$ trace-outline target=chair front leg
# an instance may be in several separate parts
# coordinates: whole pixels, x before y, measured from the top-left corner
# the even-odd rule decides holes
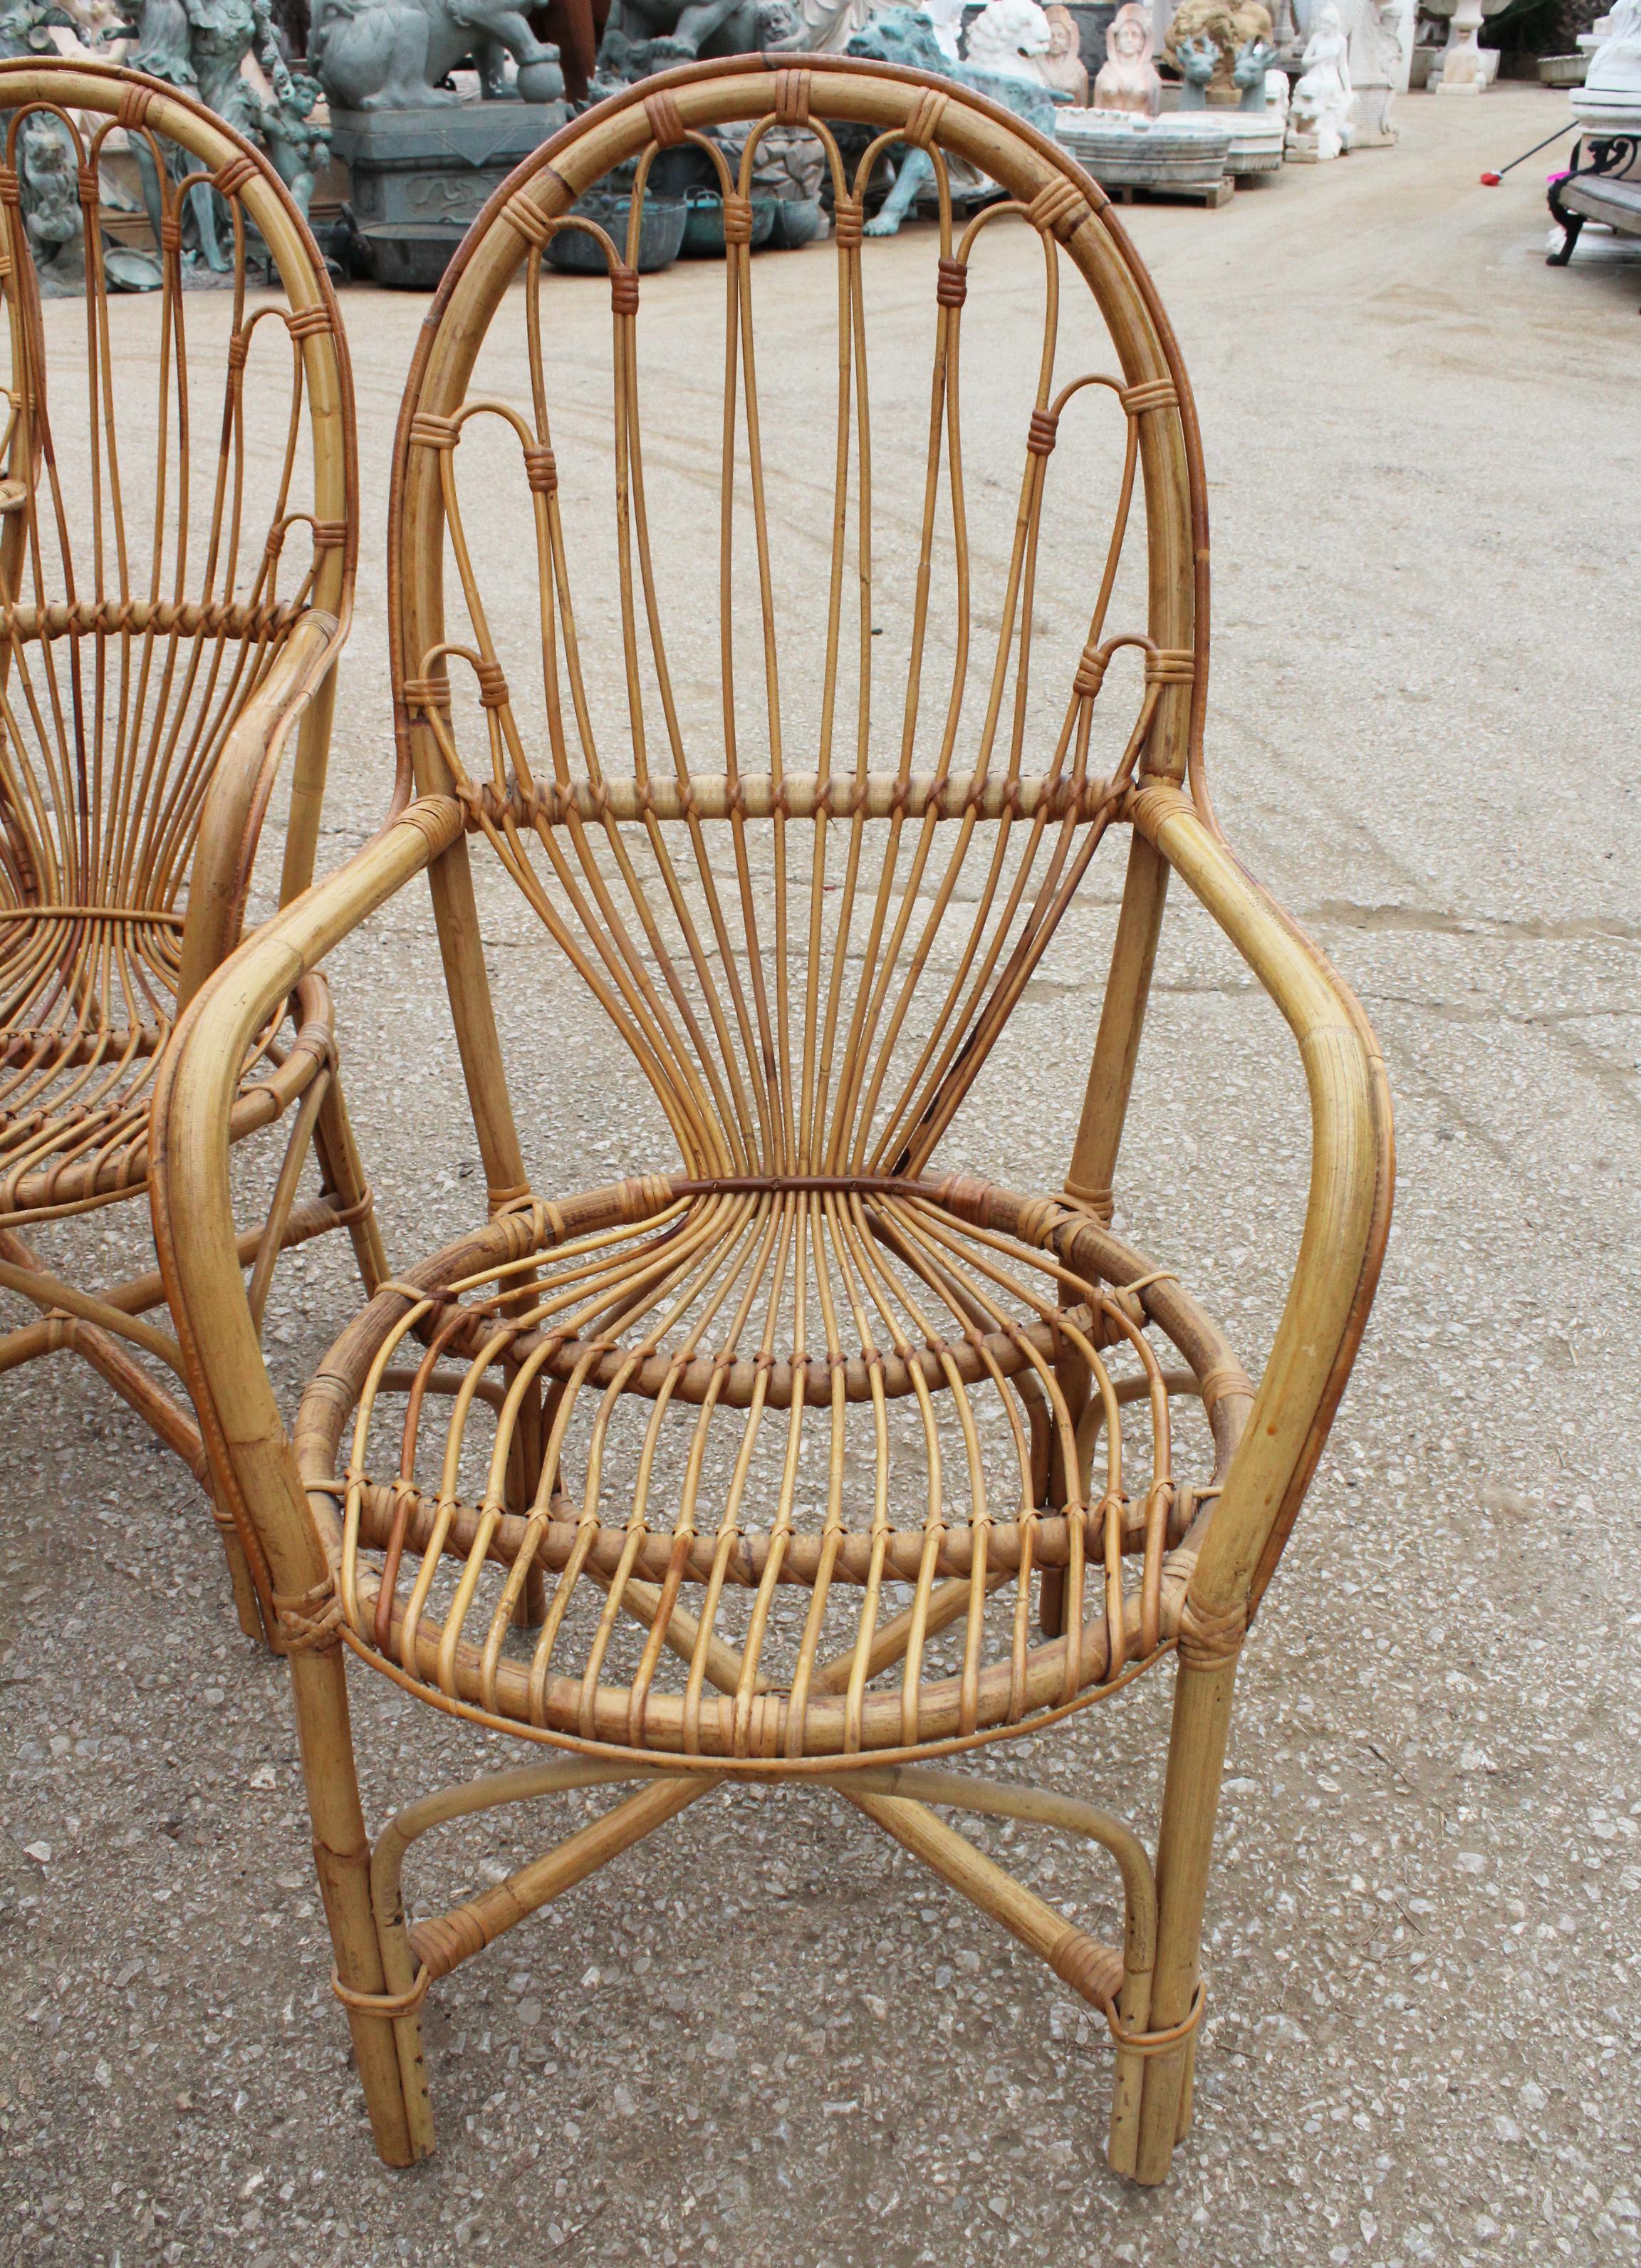
[[[361,2005],[373,1999],[386,2001],[390,1992],[371,1894],[371,1854],[358,1790],[342,1646],[333,1631],[310,1640],[288,1613],[281,1616],[282,1636],[291,1660],[291,1683],[317,1870],[335,1955],[336,1983],[348,2014],[357,2063],[379,2154],[386,2164],[407,2167],[432,2148],[422,2090],[422,2119],[415,2120],[407,2096],[397,2032],[408,2026],[415,2029],[415,2062],[420,2065],[419,2021],[415,2007],[397,2016]]]
[[[1158,1946],[1149,2020],[1152,2031],[1164,2031],[1188,2017],[1198,1989],[1202,1923],[1235,1676],[1236,1653],[1181,1641],[1158,1849]],[[1179,2046],[1146,2059],[1134,2165],[1117,2168],[1144,2184],[1158,2184],[1166,2178],[1174,2147],[1189,2126],[1196,2030]]]

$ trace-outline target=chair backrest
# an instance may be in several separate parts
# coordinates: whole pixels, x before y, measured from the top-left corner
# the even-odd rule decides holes
[[[1176,350],[1150,284],[1097,186],[1041,135],[950,82],[865,63],[748,57],[671,72],[584,116],[517,170],[473,226],[424,328],[401,416],[390,529],[390,617],[401,770],[425,792],[453,789],[628,1044],[693,1176],[705,1182],[916,1174],[987,1063],[1137,772],[1196,784],[1206,661],[1206,526],[1194,416]],[[448,979],[493,1204],[515,1197],[524,1178],[476,926],[465,842],[432,874]],[[1162,905],[1159,859],[1137,843],[1100,1049],[1073,1181],[1098,1203],[1108,1185]],[[885,271],[863,238],[863,193],[886,151],[926,151],[939,221],[909,306],[904,247]],[[819,141],[833,194],[833,248],[751,259],[771,151]],[[693,175],[721,201],[725,262],[641,283],[635,270]],[[554,269],[591,262],[607,274],[612,312],[608,370],[588,369],[570,297],[601,287]],[[1080,562],[1077,622],[1040,620],[1040,567],[1053,546],[1059,614],[1066,545]],[[952,167],[984,173],[1005,194],[965,223],[953,213]],[[664,397],[647,362],[641,303],[673,340]]]
[[[54,908],[76,968],[59,972],[67,986],[105,990],[119,1022],[163,1028],[178,974],[190,868],[208,791],[237,725],[293,690],[288,672],[311,651],[316,673],[329,661],[351,602],[357,541],[357,482],[350,379],[340,321],[321,257],[290,196],[267,161],[215,115],[160,83],[111,67],[27,61],[0,63],[0,262],[8,451],[0,504],[0,908],[14,930]],[[315,814],[293,811],[293,828],[310,848]],[[143,923],[77,923],[108,911],[144,915]],[[259,825],[271,779],[252,799]]]

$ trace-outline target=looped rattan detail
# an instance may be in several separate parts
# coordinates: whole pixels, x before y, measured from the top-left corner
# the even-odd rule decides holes
[[[343,1615],[342,1601],[329,1578],[300,1594],[274,1594],[272,1602],[281,1642],[287,1653],[329,1652],[340,1646]]]
[[[139,132],[145,125],[155,98],[154,90],[145,86],[128,84],[121,90],[115,115],[121,127],[129,132]]]
[[[174,213],[167,211],[162,216],[158,231],[158,239],[162,253],[166,255],[180,255],[182,245],[181,223]]]
[[[686,139],[687,130],[675,98],[670,92],[663,91],[645,98],[644,107],[652,137],[659,147],[665,149],[678,146]]]
[[[1188,650],[1157,650],[1147,654],[1144,674],[1147,684],[1189,684],[1194,681],[1196,671],[1195,654]]]
[[[544,497],[555,494],[558,487],[558,474],[556,456],[552,448],[544,444],[525,448],[523,457],[527,483],[532,492]]]
[[[416,414],[410,422],[409,437],[410,446],[442,451],[453,450],[461,439],[461,425],[457,419],[423,411]]]
[[[286,314],[285,320],[290,337],[298,342],[329,334],[332,328],[332,320],[329,309],[322,304],[315,304],[298,310],[292,310]]]
[[[1074,696],[1080,700],[1092,700],[1097,697],[1101,688],[1109,662],[1109,656],[1099,647],[1086,647],[1079,658],[1073,677],[1072,687]]]
[[[1039,190],[1027,207],[1027,217],[1034,226],[1064,241],[1092,215],[1086,191],[1063,175],[1056,175]]]
[[[508,689],[505,675],[498,664],[488,660],[481,662],[475,674],[479,697],[482,705],[488,709],[498,709],[507,705]]]
[[[966,261],[953,257],[943,256],[938,261],[936,297],[938,305],[954,309],[960,308],[965,305],[968,290],[968,267]]]
[[[1236,1659],[1247,1637],[1247,1609],[1246,1599],[1239,1599],[1222,1608],[1210,1608],[1188,1594],[1181,1616],[1177,1649],[1181,1662],[1188,1668],[1214,1670]]]
[[[918,94],[909,113],[903,131],[903,138],[908,143],[927,150],[938,140],[940,126],[949,105],[948,96],[931,89],[924,89]]]
[[[411,1986],[402,1992],[377,1994],[357,1992],[342,1984],[334,1963],[330,1974],[331,1990],[337,1999],[350,2014],[395,2021],[414,2015],[424,2002],[433,1979],[429,1965],[423,1962]]]
[[[1046,457],[1052,453],[1058,437],[1058,413],[1051,409],[1037,409],[1033,410],[1029,420],[1027,442],[1027,450],[1034,454]]]
[[[449,708],[452,696],[448,677],[441,675],[406,677],[402,681],[402,698],[407,708],[426,711]]]
[[[857,249],[863,241],[865,217],[864,205],[860,200],[851,197],[838,197],[834,202],[834,237],[838,248],[845,251]]]
[[[1178,408],[1178,394],[1172,379],[1161,379],[1140,382],[1120,390],[1119,398],[1127,415],[1137,416],[1152,410]]]
[[[775,74],[773,107],[776,119],[781,125],[805,128],[809,124],[813,86],[812,73],[806,69],[781,69]]]
[[[753,204],[750,197],[732,194],[723,197],[721,210],[723,233],[725,246],[744,247],[751,244],[754,219]]]
[[[226,362],[230,372],[236,372],[242,371],[247,362],[251,345],[252,335],[249,330],[242,328],[232,334],[227,342],[225,352]]]
[[[0,204],[15,208],[20,207],[20,183],[16,169],[8,165],[0,164]]]
[[[1114,2044],[1126,2053],[1144,2058],[1166,2054],[1181,2046],[1198,2029],[1205,2007],[1205,1987],[1199,1978],[1187,2015],[1177,2023],[1159,2029],[1130,2031],[1124,2029],[1112,2008],[1106,2011],[1107,2024]]]
[[[348,526],[345,521],[313,519],[309,524],[313,548],[316,554],[344,547],[348,538]]]
[[[89,210],[100,202],[100,186],[99,170],[95,165],[82,165],[77,170],[77,195],[81,207]]]
[[[623,265],[611,267],[609,276],[612,312],[618,317],[636,317],[639,304],[639,277],[637,270]]]
[[[554,232],[554,225],[522,190],[509,196],[503,208],[502,218],[530,245],[538,249],[545,246]]]
[[[224,198],[232,198],[239,195],[251,180],[258,176],[259,167],[256,161],[248,155],[239,153],[227,161],[213,174],[213,186]]]

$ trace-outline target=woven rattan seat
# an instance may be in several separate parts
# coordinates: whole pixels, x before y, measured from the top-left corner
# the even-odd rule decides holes
[[[136,73],[32,59],[0,63],[0,285],[6,475],[0,485],[0,1288],[36,1312],[0,1336],[0,1373],[62,1351],[86,1359],[205,1480],[209,1469],[194,1417],[175,1390],[183,1364],[173,1336],[144,1316],[165,1300],[157,1273],[87,1291],[34,1240],[40,1229],[149,1194],[150,1113],[155,1079],[188,1000],[238,941],[269,800],[287,743],[295,762],[280,895],[296,895],[309,880],[325,771],[335,662],[346,634],[354,575],[354,438],[347,363],[325,265],[274,170],[208,111]],[[324,979],[310,974],[269,1009],[239,1051],[227,1132],[235,1143],[289,1117],[283,1156],[266,1214],[238,1241],[259,1321],[280,1252],[338,1226],[350,1228],[368,1285],[384,1264],[336,1084],[334,1015]],[[85,298],[44,303],[18,180],[52,140],[75,162],[81,239],[55,265],[84,254]],[[158,249],[158,290],[128,328],[112,312],[105,251],[105,169],[135,166]],[[243,1626],[260,1632],[270,1610],[268,1569],[255,1539],[217,1507]],[[183,254],[203,247],[202,215],[215,228],[224,291],[185,294]],[[247,414],[253,397],[284,442],[267,452]],[[303,1200],[298,1178],[316,1144],[323,1189]]]
[[[400,418],[390,527],[389,612],[400,771],[391,820],[348,866],[268,924],[202,993],[155,1094],[156,1225],[220,1487],[274,1571],[342,1999],[382,2155],[404,2164],[433,2146],[418,2011],[430,1986],[718,1785],[833,1791],[1015,1935],[1106,2017],[1115,2052],[1109,2162],[1157,2182],[1189,2118],[1203,1904],[1237,1655],[1320,1454],[1369,1307],[1389,1216],[1389,1116],[1373,1038],[1350,993],[1230,856],[1206,792],[1207,498],[1188,384],[1153,291],[1097,188],[1057,149],[949,81],[828,59],[750,56],[666,74],[584,114],[517,171],[467,236],[421,335]],[[246,1311],[226,1211],[234,1065],[292,981],[425,870],[449,998],[489,1211],[453,1243],[430,1232],[332,1345],[287,1435]],[[1292,1287],[1255,1389],[1192,1293],[1189,1256],[1116,1234],[1114,1190],[1169,877],[1177,876],[1278,1005],[1297,1040],[1314,1115],[1312,1182]],[[1172,1662],[1174,1727],[1156,1848],[1091,1803],[945,1768],[958,1751],[1040,1733]],[[416,1800],[367,1839],[348,1717],[347,1663],[509,1742],[526,1760]],[[443,1912],[406,1917],[403,1861],[421,1836],[490,1808],[621,1782],[631,1790],[531,1862]],[[1122,1946],[1099,1944],[936,1814],[947,1808],[1056,1825],[1115,1860],[1124,1890]],[[747,202],[764,136],[810,133],[831,185],[832,244],[758,266]],[[726,260],[652,286],[635,272],[647,185],[661,153],[717,183]],[[863,207],[878,158],[907,142],[928,149],[938,217],[880,291]],[[562,231],[588,232],[608,272],[608,366],[560,314],[600,286],[543,264]],[[1060,1189],[1033,1181],[1050,1086],[1068,1070],[1084,1107]],[[624,243],[588,219],[585,196],[610,173],[633,188]],[[951,207],[948,152],[1004,191],[964,225]],[[422,1159],[447,1132],[430,1080],[402,1094]],[[1064,989],[1052,981],[1062,949],[1110,972]],[[997,1104],[1014,1108],[1014,1171],[993,1147]],[[897,355],[871,350],[885,306],[902,319]],[[575,1148],[573,1096],[609,1179]],[[684,312],[659,378],[648,342]],[[1191,1125],[1206,1139],[1216,1097],[1190,1094]]]
[[[1196,1543],[1244,1420],[1252,1388],[1217,1330],[1177,1284],[1064,1201],[1029,1201],[968,1178],[699,1190],[656,1176],[546,1206],[525,1203],[386,1289],[329,1353],[305,1402],[297,1436],[311,1498],[335,1538],[344,1607],[361,1650],[467,1707],[601,1746],[751,1761],[860,1752],[930,1753],[1078,1705],[1158,1660],[1175,1637]],[[1204,1397],[1196,1485],[1176,1476],[1169,1395]],[[1045,1509],[1055,1439],[1077,1444],[1074,1500]],[[1032,1631],[1034,1579],[1059,1594],[1051,1638]],[[794,1360],[799,1271],[817,1344]],[[1078,1410],[1065,1394],[1080,1362],[1099,1388]],[[879,1624],[887,1587],[907,1603]],[[1145,1332],[1154,1315],[1168,1368]]]

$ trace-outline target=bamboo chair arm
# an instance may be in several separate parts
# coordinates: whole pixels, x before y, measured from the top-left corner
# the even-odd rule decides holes
[[[1296,1036],[1307,1082],[1312,1117],[1311,1179],[1299,1251],[1270,1354],[1192,1577],[1186,1614],[1203,1630],[1217,1624],[1235,1639],[1275,1569],[1328,1434],[1365,1323],[1387,1237],[1394,1187],[1394,1142],[1388,1082],[1378,1043],[1360,1005],[1317,948],[1242,868],[1220,836],[1176,787],[1160,784],[1142,788],[1131,800],[1133,821],[1193,892],[1279,1008]]]
[[[330,949],[460,835],[463,816],[454,799],[433,797],[415,803],[335,873],[307,891],[245,941],[202,986],[180,1021],[157,1076],[151,1117],[151,1194],[159,1265],[213,1475],[226,1509],[250,1523],[266,1555],[276,1594],[298,1595],[328,1579],[324,1552],[282,1424],[248,1304],[233,1226],[229,1176],[229,1120],[247,1048],[281,1003]]]
[[[205,800],[191,872],[179,984],[179,1008],[184,1007],[238,943],[257,848],[277,771],[292,729],[309,712],[347,641],[348,619],[313,608],[293,625],[276,660],[226,736]]]

